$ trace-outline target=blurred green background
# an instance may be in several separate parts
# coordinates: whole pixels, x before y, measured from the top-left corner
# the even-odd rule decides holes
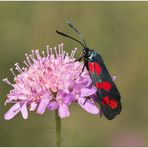
[[[78,36],[67,26],[65,21],[67,17],[70,17],[75,26],[83,33],[89,47],[98,50],[104,58],[104,60],[111,74],[117,76],[116,83],[121,93],[122,99],[123,109],[120,115],[111,121],[87,113],[77,105],[71,105],[70,107],[71,117],[62,120],[62,146],[148,146],[148,108],[147,110],[148,102],[148,67],[146,66],[148,63],[148,2],[0,2],[0,79],[7,77],[12,81],[13,77],[9,70],[17,61],[23,66],[24,54],[30,52],[30,50],[38,48],[44,50],[46,45],[55,46],[59,43],[64,42],[66,51],[69,51],[75,47],[79,47],[79,52],[77,52],[77,57],[79,56],[81,47],[76,43],[66,38],[60,36],[55,33],[56,28],[57,29],[78,38]],[[7,94],[11,88],[1,81],[0,84],[0,146],[55,146],[55,135],[54,112],[47,111],[43,116],[38,115],[34,112],[29,114],[29,120],[24,120],[19,113],[18,115],[10,121],[4,121],[3,116],[6,111],[11,105],[5,106],[3,105]]]

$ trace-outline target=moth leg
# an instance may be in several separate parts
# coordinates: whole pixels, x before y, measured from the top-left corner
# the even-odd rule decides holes
[[[80,61],[84,58],[84,54],[81,54],[81,55],[78,59],[73,62],[69,62],[65,64],[73,63],[79,61]]]
[[[79,74],[79,78],[81,75],[84,71],[86,65],[84,63],[81,73]],[[74,80],[77,79],[76,77]]]
[[[81,72],[79,76],[82,76],[80,75],[84,72],[85,66],[88,71],[90,71],[88,69],[87,62],[84,58],[84,64]]]
[[[84,71],[86,65],[84,63],[81,73],[79,75],[80,77],[81,75]]]
[[[74,62],[80,61],[86,56],[84,54],[80,54],[82,55]]]
[[[92,98],[91,98],[88,96],[85,100],[83,104],[84,105],[88,99],[90,101],[93,103]]]
[[[85,104],[88,99],[89,98],[86,98],[83,104],[84,106]]]

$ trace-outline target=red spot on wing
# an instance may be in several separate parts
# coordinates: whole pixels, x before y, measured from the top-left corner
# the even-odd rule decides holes
[[[100,65],[96,62],[94,62],[95,71],[99,76],[101,72],[101,68]]]
[[[96,82],[96,86],[98,89],[102,89],[102,83],[98,82]]]
[[[103,98],[101,103],[104,105],[109,105],[112,109],[116,109],[118,106],[117,101],[113,100],[112,100],[107,96]]]
[[[103,98],[102,103],[103,104],[109,104],[110,99],[109,98],[108,96],[107,96]]]
[[[118,105],[116,101],[114,100],[110,100],[109,106],[113,109],[117,108]]]
[[[108,90],[107,91],[111,89],[112,85],[107,81],[103,82],[102,81],[102,86],[104,90]]]
[[[110,90],[112,86],[111,85],[108,81],[104,81],[106,82],[96,82],[96,87],[99,89],[103,89],[107,91],[109,91]]]
[[[88,62],[88,65],[90,73],[93,73],[95,71],[94,67],[94,63],[92,62]]]

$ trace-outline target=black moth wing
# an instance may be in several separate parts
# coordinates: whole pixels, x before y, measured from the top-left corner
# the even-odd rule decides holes
[[[103,96],[107,96],[105,95],[109,96],[110,99],[113,100],[117,101],[118,105],[116,109],[112,109],[110,106],[103,104],[100,103],[100,105],[102,109],[102,111],[107,118],[111,120],[112,119],[118,114],[121,112],[122,106],[120,100],[121,97],[119,92],[109,73],[104,63],[102,61],[100,64],[102,70],[101,75],[101,77],[102,79],[110,82],[112,86],[111,90],[107,92],[108,91],[101,90],[101,94],[102,92]]]
[[[102,112],[107,119],[112,120],[115,116],[121,112],[122,106],[120,100],[120,94],[117,88],[108,71],[105,65],[101,56],[97,53],[97,57],[96,55],[93,59],[93,62],[97,62],[97,63],[100,67],[101,68],[101,72],[99,76],[97,73],[90,73],[93,80],[93,84],[95,85],[99,80],[104,81],[108,81],[111,85],[112,86],[110,90],[108,91],[106,91],[102,89],[98,89],[97,91],[98,101],[100,105],[101,109]],[[117,103],[117,108],[113,109],[107,104],[103,104],[102,101],[105,96],[107,96],[111,99],[109,100],[115,100]]]

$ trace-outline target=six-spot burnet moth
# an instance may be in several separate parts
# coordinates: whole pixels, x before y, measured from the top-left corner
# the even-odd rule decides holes
[[[59,34],[74,40],[81,44],[83,47],[82,53],[79,59],[77,60],[79,61],[82,59],[84,59],[84,66],[82,70],[82,73],[85,67],[86,67],[89,72],[93,82],[93,84],[97,89],[96,96],[97,94],[97,100],[100,106],[101,110],[101,111],[106,118],[110,120],[112,120],[117,115],[121,112],[122,106],[120,100],[120,94],[117,88],[108,71],[106,67],[100,54],[94,50],[87,47],[86,43],[82,35],[72,24],[69,20],[70,19],[67,19],[67,23],[80,37],[82,41],[82,42],[64,33],[57,31],[55,31]]]

